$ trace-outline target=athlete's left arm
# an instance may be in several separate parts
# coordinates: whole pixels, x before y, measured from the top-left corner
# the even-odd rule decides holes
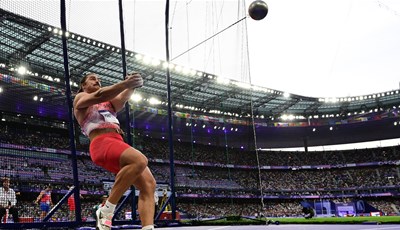
[[[112,98],[111,102],[115,110],[115,112],[119,112],[120,111],[124,108],[125,104],[130,98],[133,93],[134,93],[134,89],[126,89],[118,95],[113,100]]]
[[[137,86],[134,87],[129,89],[126,89],[119,94],[113,99],[112,98],[111,102],[115,110],[115,112],[119,112],[120,111],[124,108],[125,104],[130,98],[134,92],[135,88],[138,88],[143,86],[143,80],[140,73],[135,73],[137,72],[129,74],[128,75],[127,77],[133,77],[141,80],[140,82],[139,80]]]

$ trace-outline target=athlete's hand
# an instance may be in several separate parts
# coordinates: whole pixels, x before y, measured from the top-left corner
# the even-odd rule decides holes
[[[127,88],[139,88],[143,86],[143,78],[142,78],[140,73],[135,73],[137,72],[128,74],[125,80],[129,87]]]

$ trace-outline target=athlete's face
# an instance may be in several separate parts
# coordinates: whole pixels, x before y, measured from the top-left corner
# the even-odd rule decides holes
[[[95,92],[96,91],[101,88],[101,83],[99,77],[95,74],[90,74],[92,75],[88,75],[85,82],[83,86],[85,91],[89,93]]]

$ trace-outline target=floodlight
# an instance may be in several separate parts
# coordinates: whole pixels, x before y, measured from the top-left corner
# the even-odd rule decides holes
[[[190,72],[190,68],[186,67],[185,66],[182,70],[182,73],[186,75],[188,75]]]
[[[152,60],[152,58],[148,56],[145,56],[142,61],[143,61],[144,64],[150,64]]]
[[[175,65],[175,71],[180,72],[182,71],[182,67],[177,65],[176,67]]]
[[[290,97],[290,93],[286,92],[284,92],[283,95],[285,98],[289,98]]]
[[[222,77],[217,77],[216,81],[217,79],[217,83],[223,84],[227,84],[226,85],[230,83],[230,80]]]
[[[252,86],[248,83],[242,82],[235,82],[233,83],[239,87],[246,89],[250,89],[251,87]]]
[[[161,101],[155,98],[150,98],[149,101],[150,104],[155,105],[161,104]]]
[[[142,60],[143,59],[143,55],[140,54],[136,54],[135,57],[137,60]]]
[[[17,70],[17,72],[21,75],[25,75],[27,71],[26,67],[22,66],[20,66]]]
[[[142,96],[139,94],[132,94],[130,98],[131,100],[137,102],[142,100]]]
[[[151,64],[152,66],[156,66],[160,65],[161,61],[160,61],[156,59],[152,59],[154,60],[151,60]]]

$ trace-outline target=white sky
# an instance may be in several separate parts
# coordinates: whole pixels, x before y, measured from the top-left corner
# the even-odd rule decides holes
[[[269,12],[265,20],[255,21],[250,18],[240,22],[174,61],[172,62],[228,78],[255,84],[304,96],[327,97],[336,97],[360,95],[398,89],[400,80],[400,0],[265,0],[269,7]],[[170,49],[172,58],[201,42],[244,17],[247,6],[253,1],[221,1],[182,0],[170,2],[170,30],[171,38]],[[124,0],[124,7],[126,42],[126,48],[165,61],[165,39],[164,24],[165,2],[157,0]],[[67,0],[69,30],[105,42],[120,46],[119,31],[118,0]],[[1,0],[0,7],[59,27],[59,0]],[[251,55],[247,62],[247,51]]]

